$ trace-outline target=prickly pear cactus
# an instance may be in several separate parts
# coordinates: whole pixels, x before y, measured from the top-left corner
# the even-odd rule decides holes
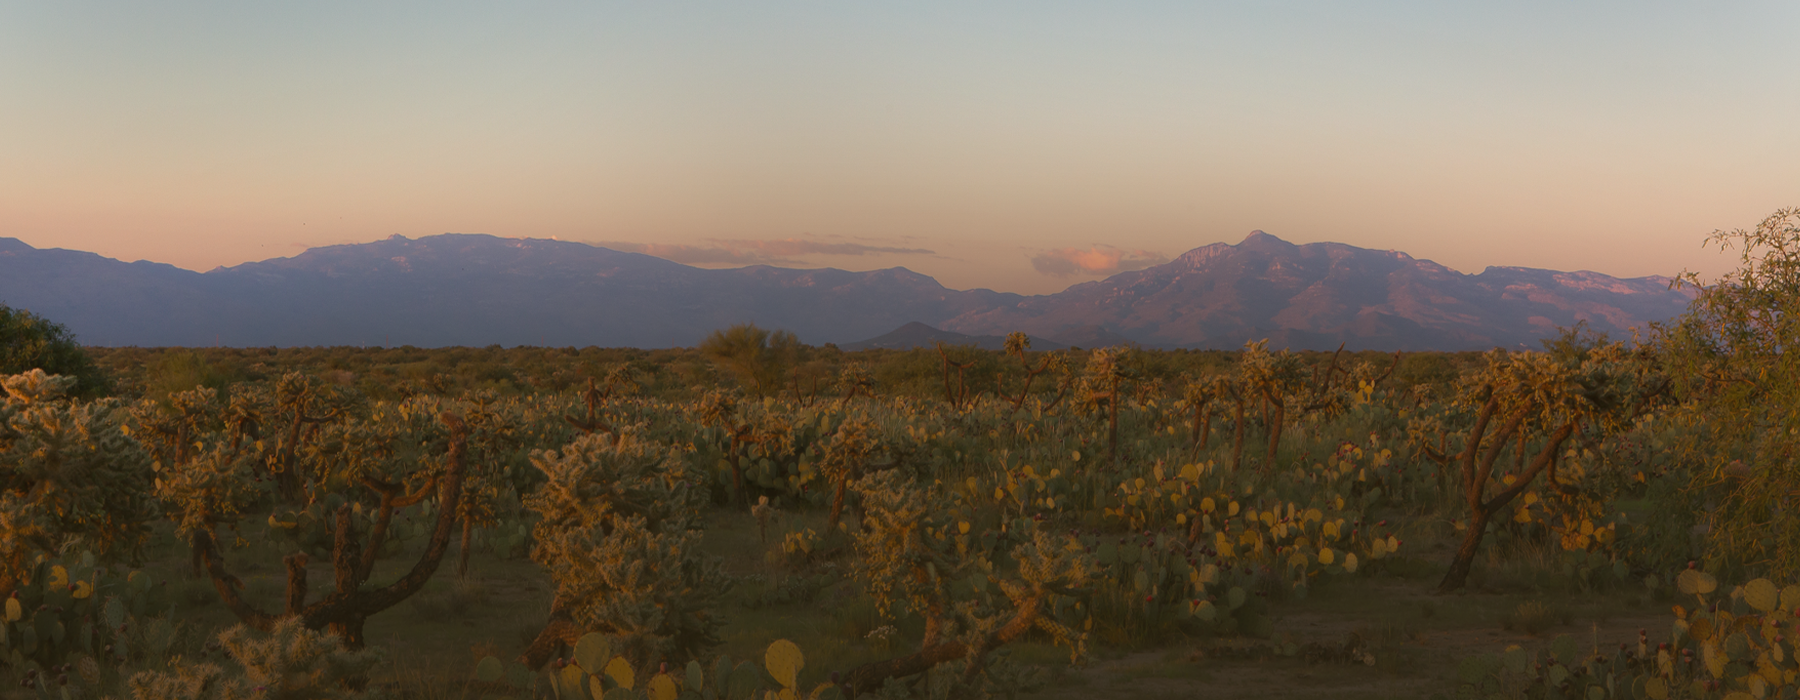
[[[633,667],[624,656],[615,655],[612,639],[598,633],[589,633],[578,640],[570,657],[554,661],[540,676],[533,679],[523,666],[509,666],[494,656],[478,661],[474,679],[493,688],[508,687],[525,691],[547,687],[553,697],[563,700],[837,700],[846,697],[841,687],[833,683],[820,683],[807,693],[800,690],[800,674],[805,666],[804,653],[789,640],[777,640],[766,649],[762,667],[747,661],[735,662],[728,656],[720,656],[706,664],[694,659],[678,670],[662,662],[653,669]]]
[[[98,566],[92,553],[65,561],[39,557],[27,576],[0,605],[0,664],[22,675],[21,685],[47,690],[70,683],[69,671],[79,670],[74,679],[79,686],[116,683],[118,670],[130,663],[164,656],[174,640],[174,627],[162,616],[169,608],[161,586],[141,572],[112,570]]]
[[[1800,585],[1780,586],[1766,579],[1757,579],[1722,594],[1716,577],[1690,568],[1677,576],[1677,587],[1692,600],[1693,607],[1675,605],[1670,641],[1652,646],[1644,629],[1636,645],[1622,644],[1616,649],[1584,649],[1568,634],[1557,638],[1548,649],[1533,652],[1514,646],[1501,654],[1466,658],[1459,667],[1459,694],[1464,697],[1529,696],[1585,698],[1644,698],[1655,700],[1678,698],[1725,698],[1729,700],[1794,697],[1800,689],[1800,658],[1796,658],[1793,630],[1800,621]]]

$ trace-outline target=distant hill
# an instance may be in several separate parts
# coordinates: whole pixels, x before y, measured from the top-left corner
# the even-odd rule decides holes
[[[1472,276],[1396,251],[1378,251],[1334,243],[1295,245],[1257,230],[1238,245],[1215,244],[1192,250],[1169,263],[1074,286],[1060,293],[1026,298],[1021,303],[971,311],[937,324],[947,330],[976,334],[1004,327],[1082,345],[1067,333],[1094,326],[1150,347],[1234,349],[1250,340],[1270,338],[1272,346],[1328,350],[1344,342],[1350,349],[1460,350],[1498,347],[1538,349],[1538,340],[1585,319],[1593,329],[1622,336],[1628,328],[1681,315],[1693,297],[1687,290],[1671,290],[1666,277],[1620,279],[1593,272],[1566,272],[1514,267],[1492,267]]]
[[[299,255],[197,273],[157,263],[128,263],[76,251],[34,249],[14,239],[0,239],[0,303],[27,308],[68,326],[83,343],[103,345],[184,346],[223,344],[228,346],[411,345],[424,347],[506,345],[674,347],[695,345],[711,330],[745,322],[791,330],[807,343],[846,342],[874,336],[916,319],[936,320],[1023,299],[1017,294],[948,290],[931,278],[900,268],[863,272],[788,269],[760,266],[723,270],[698,269],[653,257],[570,242],[450,234],[311,249]]]
[[[941,330],[919,322],[911,322],[883,335],[857,342],[841,345],[843,350],[891,349],[902,350],[934,347],[939,342],[953,346],[971,345],[986,350],[1004,350],[1005,337],[1000,335],[973,336]],[[1070,345],[1035,337],[1030,337],[1030,350],[1037,351],[1067,349]]]
[[[861,272],[757,266],[715,271],[579,243],[458,233],[317,248],[295,256],[197,272],[151,262],[124,262],[85,252],[35,248],[16,239],[0,238],[0,303],[25,308],[68,326],[84,344],[141,346],[508,345],[671,347],[695,345],[711,330],[745,322],[793,331],[807,344],[904,343],[926,331],[904,327],[913,323],[981,345],[1021,330],[1035,336],[1034,349],[1052,349],[1052,343],[1092,348],[1132,341],[1146,347],[1236,348],[1246,340],[1269,337],[1276,347],[1437,350],[1531,347],[1558,327],[1586,319],[1594,329],[1612,333],[1681,314],[1690,298],[1658,277],[1619,279],[1596,273],[1496,267],[1471,276],[1399,253],[1328,243],[1294,245],[1258,231],[1237,245],[1216,244],[1194,249],[1172,262],[1039,296],[945,288],[932,278],[901,268]]]

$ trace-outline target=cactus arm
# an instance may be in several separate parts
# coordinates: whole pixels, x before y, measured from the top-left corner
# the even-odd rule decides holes
[[[1471,506],[1477,508],[1487,507],[1482,502],[1482,496],[1493,473],[1493,466],[1513,436],[1519,434],[1526,417],[1527,410],[1521,410],[1508,420],[1494,436],[1489,446],[1481,455],[1478,466],[1475,471],[1468,493]],[[1521,479],[1519,483],[1521,487],[1527,480]]]
[[[1486,482],[1476,484],[1471,491],[1471,520],[1462,543],[1450,568],[1437,588],[1441,592],[1448,592],[1461,588],[1465,582],[1474,558],[1485,535],[1486,524],[1492,516],[1524,491],[1540,473],[1546,470],[1555,459],[1557,452],[1574,431],[1578,421],[1571,420],[1560,427],[1548,440],[1526,472],[1511,486],[1499,492],[1484,502],[1479,498]],[[1497,442],[1485,461],[1491,464],[1494,455],[1500,451],[1501,440]]]
[[[237,578],[226,571],[216,541],[210,532],[203,529],[194,532],[194,544],[201,549],[207,571],[227,608],[245,624],[262,632],[271,629],[276,621],[275,617],[258,609],[242,597],[238,591],[242,584]]]
[[[1394,358],[1388,369],[1371,381],[1371,386],[1375,387],[1379,387],[1381,383],[1392,375],[1403,357],[1403,351],[1397,350],[1394,354]]]
[[[465,472],[467,428],[461,419],[446,412],[441,418],[451,429],[451,435],[447,470],[438,481],[439,501],[439,517],[425,551],[411,571],[393,584],[369,593],[362,603],[363,614],[371,614],[392,606],[419,590],[435,572],[446,550],[459,518],[459,504]]]
[[[975,682],[985,667],[985,660],[988,654],[1002,645],[1020,637],[1033,628],[1037,619],[1044,595],[1040,591],[1024,599],[1016,601],[1018,607],[1014,615],[1005,626],[994,632],[984,636],[981,642],[969,655],[969,662],[963,675],[963,683],[968,684]]]
[[[1566,423],[1553,433],[1544,447],[1534,459],[1528,470],[1510,487],[1495,494],[1484,506],[1491,511],[1503,507],[1524,491],[1539,474],[1555,464],[1557,452],[1574,431],[1578,421],[1572,420]]]
[[[362,552],[360,565],[357,569],[357,583],[365,582],[371,573],[375,562],[384,543],[391,524],[392,516],[397,509],[411,506],[421,501],[437,482],[435,478],[427,481],[420,489],[409,495],[397,496],[398,487],[380,483],[365,478],[360,481],[365,487],[378,493],[380,498],[376,519],[369,534],[367,549]]]
[[[394,509],[409,507],[416,504],[424,499],[436,485],[436,478],[430,479],[416,491],[412,494],[401,497],[395,498],[392,503]]]
[[[346,594],[354,593],[364,579],[366,570],[361,566],[364,559],[361,546],[361,541],[357,535],[350,506],[346,504],[339,507],[336,513],[336,531],[333,549],[333,564],[336,587],[339,593]]]
[[[1461,465],[1465,498],[1474,505],[1479,503],[1479,486],[1475,480],[1476,461],[1479,454],[1481,442],[1486,432],[1489,423],[1498,407],[1499,399],[1498,395],[1491,395],[1479,412],[1476,421],[1470,431],[1463,453],[1458,459]],[[1483,390],[1491,391],[1491,386],[1484,386]]]
[[[437,480],[440,507],[438,521],[426,548],[420,559],[408,573],[389,586],[370,591],[340,585],[340,589],[308,607],[302,615],[308,628],[343,627],[347,648],[361,648],[361,625],[367,617],[393,606],[418,591],[435,572],[446,550],[458,520],[458,504],[461,494],[466,451],[467,426],[460,418],[447,412],[439,417],[450,429],[450,445],[446,472]],[[356,540],[351,535],[347,540],[339,539],[337,557],[339,582],[344,581],[346,568],[354,575],[354,555],[345,560],[345,552]],[[346,522],[340,525],[340,538],[350,529]]]
[[[1341,343],[1334,353],[1328,366],[1314,365],[1312,376],[1314,386],[1313,393],[1315,397],[1324,397],[1328,392],[1333,378],[1338,372],[1339,359],[1345,348],[1345,343]],[[1324,405],[1308,405],[1306,411],[1316,410],[1315,406],[1322,407]]]
[[[888,678],[906,677],[927,671],[941,663],[973,656],[971,648],[962,641],[954,639],[929,645],[910,655],[864,664],[847,673],[847,683],[855,695],[878,690]],[[1042,592],[1023,599],[1010,619],[997,630],[985,636],[973,651],[981,655],[972,659],[970,667],[979,670],[980,660],[990,651],[1023,635],[1035,625],[1042,599]]]
[[[553,600],[549,620],[518,660],[530,669],[536,671],[548,663],[562,645],[573,645],[582,631],[574,624],[572,616],[560,594]]]
[[[308,556],[303,551],[286,556],[283,560],[288,574],[288,583],[284,616],[292,616],[300,614],[304,610],[308,587],[306,566],[308,562]]]

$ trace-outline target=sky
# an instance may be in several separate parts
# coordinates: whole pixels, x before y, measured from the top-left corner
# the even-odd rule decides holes
[[[1623,277],[1732,270],[1737,259],[1701,245],[1713,230],[1749,228],[1779,208],[1800,206],[1800,3],[1574,2],[900,2],[142,3],[0,0],[0,237],[200,270],[299,253],[309,247],[454,232],[583,241],[710,267],[766,264],[863,270],[904,265],[954,287],[1044,294],[1262,230],[1296,243],[1327,241],[1406,252],[1470,273],[1495,265],[1591,270]]]

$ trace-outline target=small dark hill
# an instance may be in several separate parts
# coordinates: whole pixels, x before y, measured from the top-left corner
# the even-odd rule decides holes
[[[939,342],[953,346],[971,345],[984,350],[1003,350],[1005,336],[989,335],[976,336],[940,330],[924,323],[914,321],[906,324],[886,334],[865,340],[840,346],[845,350],[892,349],[901,350],[933,347]],[[1030,336],[1031,350],[1038,351],[1067,349],[1070,345]]]

